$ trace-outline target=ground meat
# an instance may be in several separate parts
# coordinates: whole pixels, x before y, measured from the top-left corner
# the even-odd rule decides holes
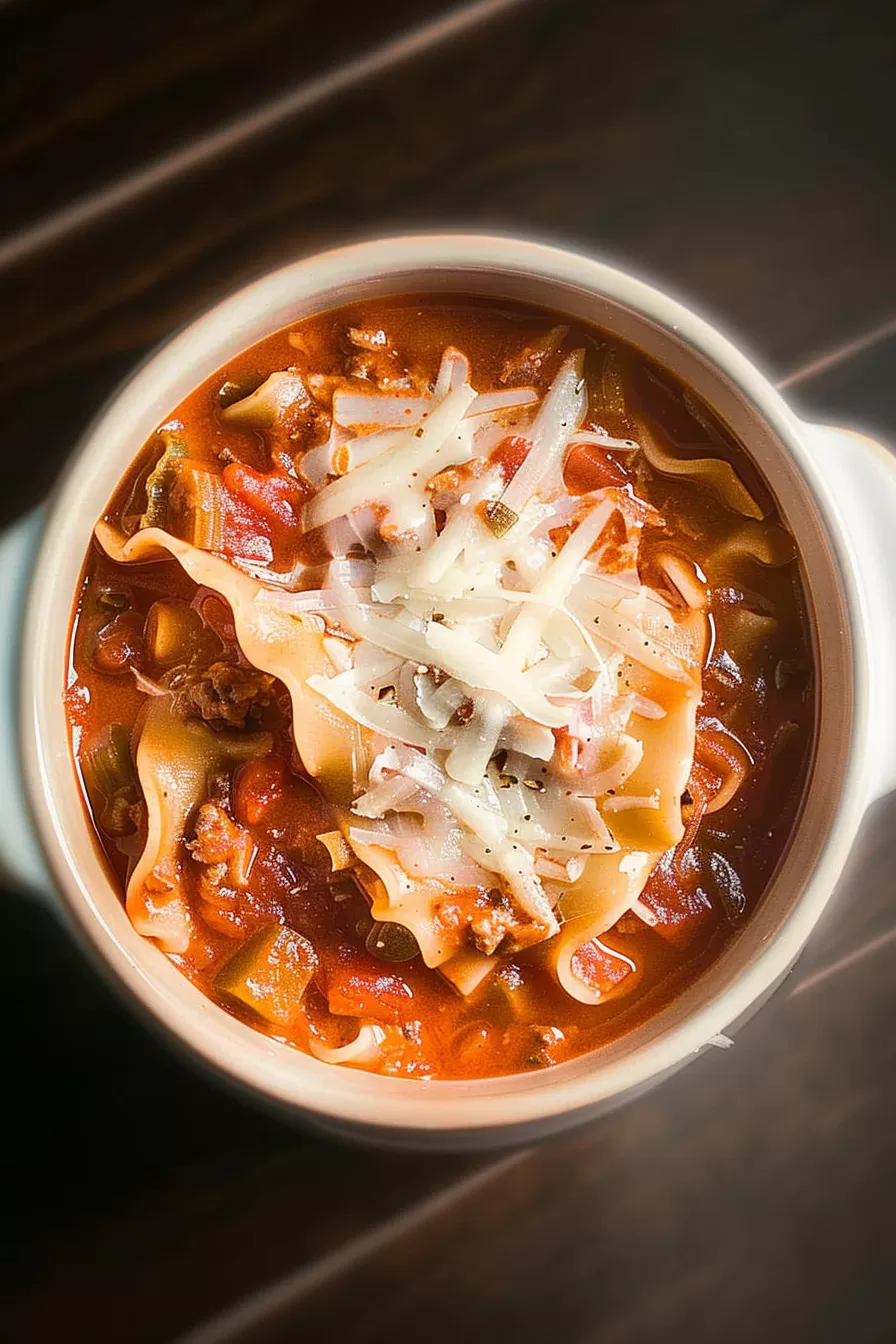
[[[568,329],[559,325],[551,329],[533,343],[514,353],[504,361],[500,377],[501,384],[511,384],[537,383],[545,373],[546,366],[557,356]]]
[[[440,932],[457,937],[463,928],[467,917],[459,900],[446,899],[436,903],[433,910],[435,922]]]
[[[422,379],[412,374],[404,364],[385,331],[381,329],[365,329],[349,328],[346,333],[347,352],[345,366],[348,376],[372,382],[383,391],[419,392],[423,390]]]
[[[374,383],[379,390],[411,393],[418,390],[418,385],[401,364],[385,352],[378,354],[359,352],[346,360],[346,370],[351,377]]]
[[[204,921],[212,928],[228,937],[241,939],[246,936],[247,928],[242,914],[239,893],[225,885],[226,864],[208,866],[202,872],[199,885],[200,913]]]
[[[543,939],[547,931],[543,926],[528,918],[520,909],[512,897],[496,887],[489,893],[473,894],[472,890],[460,891],[457,895],[438,902],[434,909],[435,920],[440,931],[452,941],[465,938],[479,951],[488,956],[492,955],[500,948],[502,953],[519,950]]]
[[[470,935],[475,948],[486,955],[492,955],[508,935],[514,931],[520,922],[509,901],[504,898],[490,903],[483,909],[475,909],[470,925]]]
[[[196,817],[193,840],[186,844],[197,864],[201,865],[199,880],[200,913],[206,923],[220,933],[233,938],[245,937],[246,931],[239,890],[245,887],[254,848],[249,831],[233,822],[222,806],[210,801],[201,806]]]
[[[233,822],[222,806],[208,801],[199,808],[194,826],[194,839],[187,844],[195,861],[220,871],[211,875],[212,885],[219,885],[224,875],[225,866],[233,881],[233,867],[241,867],[247,850],[252,844],[247,830]]]
[[[243,727],[248,715],[257,715],[261,708],[270,703],[274,678],[251,668],[246,668],[222,662],[212,664],[200,678],[191,682],[185,689],[188,709],[200,715],[206,722],[233,727]]]
[[[265,432],[272,464],[293,473],[297,449],[304,451],[315,445],[325,441],[330,431],[330,416],[314,402],[296,404],[285,409],[273,426]]]
[[[527,918],[507,895],[496,891],[492,893],[486,902],[477,901],[470,923],[470,936],[474,946],[486,955],[493,955],[500,947],[502,951],[518,951],[542,940],[546,931],[542,925]]]
[[[392,350],[392,344],[383,328],[375,328],[361,329],[349,326],[346,335],[349,344],[359,349],[370,351]]]

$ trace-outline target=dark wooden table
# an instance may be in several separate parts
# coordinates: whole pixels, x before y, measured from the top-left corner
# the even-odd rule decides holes
[[[896,190],[892,98],[896,27],[892,7],[858,1],[489,0],[476,4],[299,0],[157,0],[153,6],[8,0],[1,6],[0,235],[0,520],[9,519],[48,490],[84,422],[143,352],[215,298],[271,265],[352,236],[445,225],[485,227],[559,239],[630,265],[690,298],[758,355],[808,415],[863,427],[896,443]],[[53,918],[11,894],[3,897],[4,1205],[9,1277],[2,1332],[14,1340],[128,1344],[333,1338],[349,1344],[393,1338],[595,1342],[892,1341],[896,1106],[896,904],[891,895],[896,804],[883,802],[870,818],[835,910],[785,987],[727,1051],[714,1052],[646,1098],[571,1137],[529,1153],[482,1158],[398,1156],[352,1150],[283,1126],[196,1076],[143,1031],[85,965]]]

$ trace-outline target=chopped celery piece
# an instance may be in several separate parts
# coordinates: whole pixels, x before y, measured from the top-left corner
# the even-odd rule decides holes
[[[273,1025],[288,1028],[294,1023],[300,1012],[303,995],[318,966],[318,959],[310,941],[288,927],[274,924],[264,926],[251,936],[218,973],[215,983],[219,990],[251,1009]]]
[[[224,541],[226,494],[221,475],[192,462],[185,465],[180,475],[180,483],[184,495],[185,511],[192,520],[192,544],[201,550],[217,551],[222,548]]]
[[[160,431],[160,437],[164,446],[162,453],[146,482],[146,509],[141,519],[140,528],[164,526],[167,521],[167,507],[169,494],[175,478],[176,461],[187,457],[187,448],[184,441],[168,431]]]
[[[134,830],[134,824],[130,815],[130,808],[137,798],[137,783],[130,745],[130,733],[124,725],[115,723],[108,726],[91,749],[83,756],[83,767],[88,793],[92,800],[99,824],[109,835],[122,835]]]
[[[118,611],[127,610],[130,606],[130,602],[126,594],[113,591],[103,591],[97,600],[102,607]]]

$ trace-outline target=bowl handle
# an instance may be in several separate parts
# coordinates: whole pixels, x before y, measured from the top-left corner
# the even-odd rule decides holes
[[[52,882],[39,845],[25,794],[20,753],[20,658],[22,631],[32,565],[43,525],[44,510],[39,507],[0,534],[0,884],[40,898],[49,903],[51,899]]]
[[[863,611],[869,668],[871,729],[866,749],[870,801],[880,798],[896,789],[896,597],[896,456],[882,445],[860,433],[840,428],[809,424],[804,427],[823,468],[855,559]]]

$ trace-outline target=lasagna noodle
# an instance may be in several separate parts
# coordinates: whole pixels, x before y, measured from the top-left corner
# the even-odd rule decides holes
[[[630,691],[664,707],[662,719],[639,719],[638,733],[644,755],[615,798],[650,798],[650,805],[615,811],[609,819],[619,850],[612,855],[589,858],[582,876],[566,890],[558,905],[564,926],[548,943],[548,956],[560,984],[581,1002],[596,1002],[596,995],[573,974],[571,961],[578,947],[610,927],[636,900],[661,854],[681,839],[680,797],[691,769],[699,681],[672,680],[628,658],[622,676]],[[291,695],[297,747],[309,774],[318,779],[333,802],[341,806],[344,829],[352,822],[348,808],[353,792],[352,762],[367,749],[370,736],[308,686],[307,677],[325,673],[328,666],[320,632],[259,599],[263,587],[219,556],[200,550],[160,529],[145,529],[127,541],[103,523],[97,528],[98,539],[112,557],[125,562],[145,561],[162,552],[171,553],[196,583],[216,591],[231,605],[239,645],[253,666],[280,679]],[[439,968],[467,994],[485,977],[495,960],[465,949],[459,932],[453,939],[438,920],[438,905],[452,894],[438,879],[409,878],[392,853],[378,846],[354,846],[359,858],[373,872],[372,913],[377,921],[401,923],[415,935],[426,965]],[[183,942],[187,909],[173,890],[159,902],[139,894],[155,862],[149,845],[129,888],[129,910],[134,906],[135,926],[168,941],[170,951]],[[656,631],[664,621],[666,638],[691,655],[688,661],[699,668],[706,622],[698,612],[675,624],[651,597],[643,595],[634,621],[641,628]],[[157,791],[150,807],[159,837],[182,833],[190,809],[165,808]],[[152,737],[140,748],[147,765],[140,778],[148,797],[155,792]]]
[[[286,686],[292,701],[294,726],[302,725],[296,744],[307,772],[321,782],[329,797],[338,805],[350,802],[353,789],[353,762],[365,751],[359,728],[308,686],[306,678],[329,671],[322,634],[299,618],[292,617],[257,599],[264,592],[260,583],[238,571],[220,556],[201,550],[157,528],[141,530],[127,541],[106,524],[99,524],[96,537],[111,557],[122,562],[139,562],[158,557],[161,552],[170,552],[193,581],[218,593],[232,608],[238,643],[252,666],[279,679]]]
[[[637,426],[636,437],[640,448],[647,460],[654,469],[662,474],[690,477],[709,486],[730,510],[753,519],[762,520],[765,515],[763,509],[750,493],[730,463],[717,456],[683,458],[676,455],[669,446],[661,443],[659,434],[642,421]]]
[[[189,949],[192,921],[188,900],[182,891],[179,858],[191,815],[206,800],[209,777],[224,766],[267,754],[273,745],[269,733],[214,732],[199,721],[185,722],[176,714],[171,696],[152,697],[146,715],[136,753],[137,771],[147,808],[147,837],[143,852],[128,882],[125,907],[136,930],[143,936],[154,938],[166,953],[182,954]]]
[[[464,996],[471,994],[494,969],[495,959],[465,944],[459,931],[452,935],[438,919],[438,904],[451,898],[453,891],[434,878],[409,878],[393,853],[379,846],[365,845],[354,840],[353,847],[357,856],[375,874],[376,880],[369,890],[372,917],[377,921],[398,923],[409,929],[415,937],[426,965],[441,972]]]
[[[564,921],[558,934],[547,944],[547,958],[560,985],[575,999],[592,1005],[601,1001],[599,992],[582,981],[572,968],[576,952],[587,943],[609,930],[637,901],[662,854],[679,843],[684,833],[680,801],[692,768],[696,734],[696,714],[700,696],[699,683],[688,685],[663,679],[629,659],[624,666],[622,679],[633,692],[661,705],[665,712],[661,719],[638,719],[637,736],[644,750],[640,761],[614,798],[649,799],[657,806],[633,806],[607,815],[620,851],[588,858],[583,874],[563,893],[558,907]],[[706,620],[696,611],[678,625],[678,634],[689,640],[701,662],[706,639]]]
[[[347,810],[353,794],[353,763],[361,751],[366,759],[369,736],[307,685],[307,677],[327,671],[322,636],[297,619],[256,600],[262,587],[217,555],[202,551],[159,529],[145,529],[127,540],[104,523],[97,526],[97,538],[111,557],[124,563],[146,561],[168,551],[195,582],[220,594],[231,605],[238,642],[246,658],[257,668],[281,680],[291,695],[295,741],[307,772],[318,779],[331,801],[340,807],[343,829],[356,819]],[[415,935],[427,966],[438,967],[462,951],[439,927],[436,906],[451,893],[438,881],[408,878],[391,853],[378,847],[355,845],[358,856],[380,880],[371,911],[378,921],[401,923]],[[184,951],[188,943],[186,903],[173,891],[143,909],[143,884],[153,865],[149,848],[129,887],[129,910],[139,931],[156,935],[169,951]],[[156,789],[157,768],[162,758],[149,740],[143,754],[146,769],[140,774],[159,836],[171,843],[183,830],[190,810],[164,804],[164,790]],[[463,969],[464,983],[472,983],[468,958]]]
[[[406,874],[394,854],[380,846],[369,845],[353,841],[352,846],[358,858],[374,873],[377,880],[371,886],[368,893],[371,897],[371,914],[376,921],[400,923],[414,934],[426,965],[432,968],[440,967],[458,952],[457,944],[441,927],[437,918],[438,904],[451,896],[450,889],[434,878],[412,878]]]

